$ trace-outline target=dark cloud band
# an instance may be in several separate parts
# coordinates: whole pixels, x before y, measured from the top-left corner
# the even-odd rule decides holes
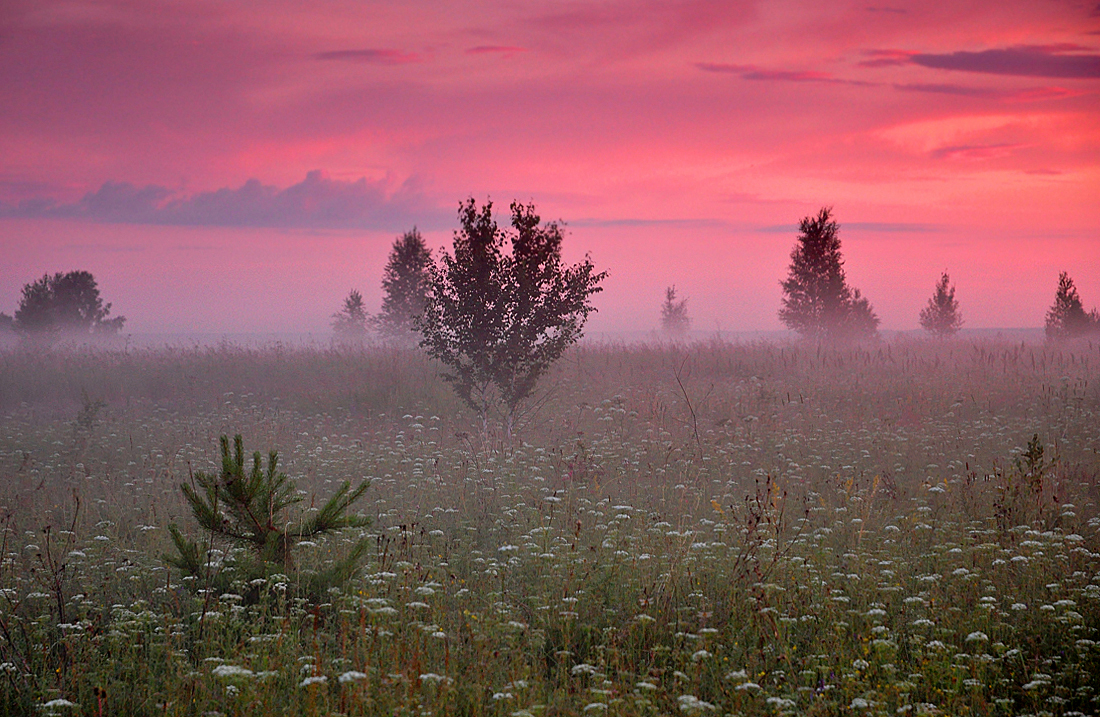
[[[908,57],[908,62],[929,68],[980,73],[1019,76],[1085,79],[1100,78],[1100,54],[1070,54],[1060,47],[1022,46],[1011,48],[970,52],[962,51],[945,54],[915,54]]]
[[[176,198],[170,190],[156,185],[141,187],[125,182],[106,182],[97,190],[72,203],[61,203],[46,197],[26,199],[14,205],[0,205],[0,217],[19,218],[74,218],[110,223],[195,226],[299,228],[341,228],[397,230],[416,224],[425,228],[448,226],[454,216],[430,201],[422,194],[414,179],[408,180],[391,193],[384,182],[334,180],[314,170],[300,183],[281,189],[252,179],[238,188],[226,188]]]

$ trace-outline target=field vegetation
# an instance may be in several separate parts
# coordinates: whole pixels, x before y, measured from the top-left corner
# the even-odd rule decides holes
[[[0,355],[0,713],[80,715],[670,715],[1079,715],[1100,713],[1100,343],[1050,345],[899,339],[860,347],[723,343],[574,346],[543,378],[543,392],[510,431],[487,429],[438,376],[440,368],[412,349],[357,346],[122,350],[10,349]],[[372,485],[350,509],[371,523],[298,541],[284,574],[249,573],[245,547],[212,538],[196,524],[180,486],[220,468],[219,437],[240,434],[248,449],[279,451],[279,466],[299,488],[304,521],[347,482]],[[299,574],[338,565],[366,537],[370,543],[360,572],[341,586],[311,596]],[[170,565],[172,524],[204,550],[196,576]]]

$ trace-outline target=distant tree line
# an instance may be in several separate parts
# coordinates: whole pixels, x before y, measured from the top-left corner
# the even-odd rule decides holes
[[[569,266],[561,260],[562,223],[542,221],[532,204],[511,203],[509,228],[498,226],[489,201],[480,207],[472,198],[460,204],[452,252],[443,251],[436,261],[416,227],[394,241],[382,277],[383,300],[380,313],[371,317],[359,290],[351,290],[330,324],[340,341],[363,341],[372,331],[392,343],[416,344],[445,367],[443,375],[463,401],[476,411],[484,426],[490,413],[499,412],[509,431],[541,378],[566,349],[580,338],[607,271],[597,271],[590,258]],[[869,300],[847,282],[837,223],[828,207],[801,219],[786,278],[780,282],[783,294],[779,317],[785,325],[807,339],[834,342],[875,338],[880,321]],[[115,335],[121,330],[126,317],[110,317],[111,304],[102,302],[96,282],[90,271],[49,274],[24,286],[15,316],[0,314],[0,331],[28,336]],[[1054,302],[1045,319],[1048,339],[1059,340],[1100,333],[1100,312],[1086,312],[1072,279],[1062,272]],[[954,335],[964,323],[953,283],[945,270],[920,316],[921,327],[940,338]],[[661,328],[668,337],[683,338],[691,327],[686,300],[669,285],[661,309]]]
[[[845,341],[870,338],[876,336],[879,320],[868,300],[847,283],[840,249],[839,226],[832,218],[831,209],[823,207],[817,215],[802,218],[797,242],[792,252],[788,278],[782,281],[783,298],[779,316],[786,326],[806,338],[830,341]],[[1057,341],[1100,333],[1100,311],[1086,312],[1072,280],[1064,271],[1060,276],[1054,303],[1046,315],[1045,329],[1048,339]],[[953,336],[964,325],[955,288],[945,270],[919,318],[921,327],[931,334],[941,338]]]

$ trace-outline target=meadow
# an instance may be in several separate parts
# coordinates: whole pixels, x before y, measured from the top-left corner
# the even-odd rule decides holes
[[[1056,345],[900,339],[859,347],[756,343],[588,344],[571,349],[542,384],[546,390],[510,438],[482,430],[417,351],[392,348],[212,347],[112,350],[0,350],[0,713],[78,715],[682,715],[1088,715],[1100,710],[1100,343]],[[319,599],[304,596],[293,574],[212,590],[215,574],[233,580],[234,548],[209,543],[209,580],[185,579],[163,559],[172,549],[168,525],[203,539],[178,488],[198,470],[216,470],[219,436],[240,433],[247,451],[275,451],[311,506],[323,501],[344,480],[373,482],[357,507],[373,525],[295,546],[296,566],[304,571],[330,563],[365,533],[374,545],[358,576]]]

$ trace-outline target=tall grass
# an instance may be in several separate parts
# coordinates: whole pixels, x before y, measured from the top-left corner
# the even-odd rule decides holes
[[[594,345],[576,347],[557,367],[514,441],[477,431],[429,363],[410,350],[213,349],[0,354],[0,517],[0,700],[4,714],[480,714],[1091,714],[1100,710],[1100,494],[1100,347],[907,341],[853,349],[768,344]],[[364,511],[373,516],[374,554],[360,576],[319,605],[296,595],[294,575],[216,595],[166,568],[167,526],[173,521],[198,535],[177,488],[194,470],[214,468],[217,436],[241,432],[250,446],[280,450],[286,470],[320,502],[344,480],[374,479]],[[330,563],[361,536],[354,532],[297,547],[303,570]],[[234,577],[232,546],[213,544],[208,569]]]

